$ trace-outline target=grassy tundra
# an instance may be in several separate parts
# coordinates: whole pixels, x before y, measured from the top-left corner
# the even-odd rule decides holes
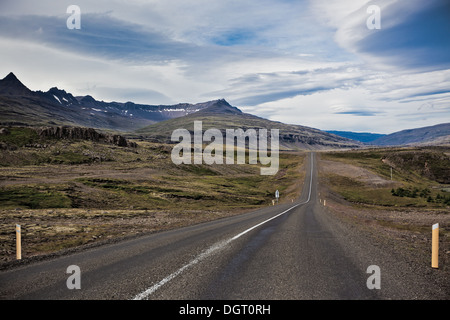
[[[280,167],[278,173],[272,176],[260,176],[259,165],[174,165],[171,160],[171,145],[139,141],[137,148],[123,147],[93,141],[41,138],[30,128],[9,128],[9,135],[0,135],[0,248],[0,260],[7,261],[15,258],[15,224],[22,225],[22,237],[23,257],[53,252],[109,239],[172,228],[235,214],[271,204],[276,189],[280,190],[281,200],[287,201],[298,196],[303,176],[302,169],[304,154],[296,152],[280,152]]]
[[[387,241],[390,246],[402,246],[399,250],[419,256],[424,266],[429,266],[431,242],[431,226],[439,222],[440,230],[440,262],[442,269],[448,271],[450,247],[450,209],[450,147],[428,147],[426,148],[388,148],[341,152],[321,153],[319,165],[321,198],[326,200],[326,206],[330,212],[349,222],[357,225],[367,232],[372,234],[380,241]]]

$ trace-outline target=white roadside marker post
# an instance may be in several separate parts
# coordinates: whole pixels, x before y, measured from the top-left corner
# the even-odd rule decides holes
[[[16,256],[17,260],[21,260],[21,226],[17,224],[16,225]]]
[[[439,245],[439,224],[437,223],[432,226],[432,262],[431,264],[432,268],[438,268]]]

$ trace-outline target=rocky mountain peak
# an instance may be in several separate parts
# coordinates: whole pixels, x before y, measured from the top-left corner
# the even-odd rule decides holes
[[[215,100],[207,102],[205,108],[199,111],[200,113],[217,114],[242,114],[242,111],[239,109],[230,105],[225,99],[218,99],[220,100]]]
[[[14,73],[10,72],[4,79],[0,80],[0,94],[5,95],[14,95],[16,96],[27,95],[31,94],[31,91],[24,85],[20,81],[15,75]]]

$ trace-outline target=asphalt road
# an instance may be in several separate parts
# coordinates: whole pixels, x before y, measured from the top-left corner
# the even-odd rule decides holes
[[[356,234],[352,229],[341,224],[327,212],[319,201],[317,190],[317,169],[314,153],[308,158],[302,196],[293,203],[270,206],[250,213],[142,237],[96,248],[46,261],[30,264],[0,273],[0,299],[7,299],[162,299],[171,300],[180,299],[197,300],[216,299],[281,300],[320,299],[422,299],[435,298],[423,279],[409,269],[408,264],[372,241]],[[67,279],[72,275],[67,273],[67,268],[73,264],[80,268],[80,289],[67,289]],[[379,266],[381,289],[368,288],[367,281],[373,274],[367,272],[368,266]]]

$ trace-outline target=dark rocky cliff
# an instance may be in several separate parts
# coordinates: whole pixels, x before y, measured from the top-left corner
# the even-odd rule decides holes
[[[103,142],[112,144],[123,147],[131,147],[136,148],[137,144],[129,141],[120,135],[114,135],[99,133],[95,129],[91,128],[78,127],[60,126],[56,126],[54,127],[39,127],[34,129],[40,137],[45,138],[70,139],[75,139],[88,140],[98,142]]]

